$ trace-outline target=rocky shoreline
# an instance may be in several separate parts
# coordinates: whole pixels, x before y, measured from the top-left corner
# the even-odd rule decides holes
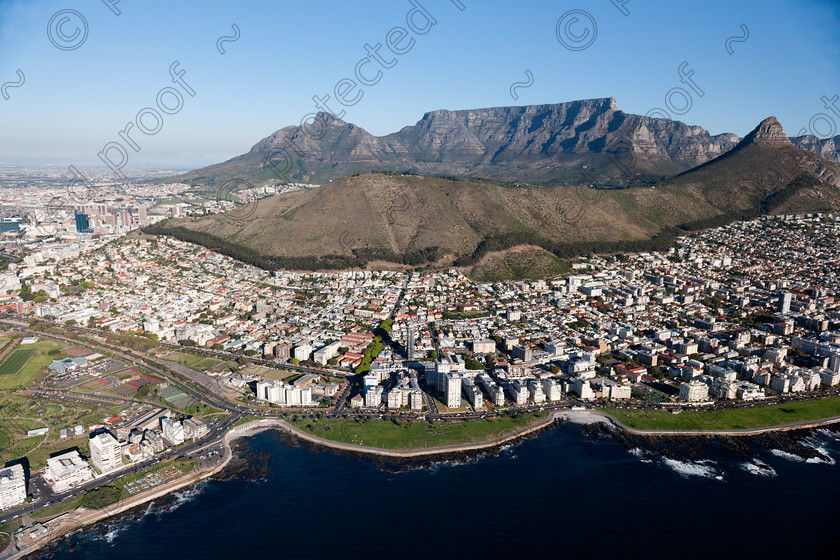
[[[734,436],[714,434],[692,433],[680,435],[654,435],[629,432],[610,423],[597,423],[581,426],[589,439],[595,442],[605,439],[617,442],[630,452],[660,455],[668,459],[693,461],[711,459],[732,459],[748,461],[759,451],[769,451],[800,458],[804,461],[831,462],[832,458],[823,453],[812,441],[817,430],[825,430],[833,434],[840,434],[840,424],[833,424],[825,426],[764,432],[756,435]]]
[[[840,423],[799,428],[771,427],[754,434],[730,435],[697,431],[678,433],[661,433],[627,429],[600,412],[585,410],[553,413],[543,422],[487,443],[442,447],[402,452],[343,444],[307,434],[285,423],[269,422],[240,427],[227,433],[224,438],[226,460],[212,471],[189,476],[167,489],[160,488],[156,493],[135,498],[137,503],[126,507],[109,507],[99,511],[82,513],[86,518],[70,528],[56,529],[47,540],[28,552],[13,555],[12,558],[49,558],[65,541],[60,538],[88,526],[101,538],[118,533],[122,524],[130,521],[139,522],[148,515],[171,511],[193,494],[197,485],[208,479],[222,482],[237,479],[258,481],[272,475],[271,457],[267,454],[254,451],[246,439],[269,429],[275,438],[287,445],[315,452],[326,452],[371,463],[387,473],[429,468],[442,463],[469,463],[487,456],[496,455],[513,446],[567,423],[575,423],[591,442],[611,441],[617,443],[634,455],[657,455],[677,461],[694,461],[732,459],[748,461],[759,451],[769,451],[809,462],[834,462],[812,442],[817,430],[825,430],[835,437],[840,437]]]
[[[463,448],[452,450],[435,450],[440,448],[432,448],[418,455],[401,457],[390,454],[377,454],[366,451],[356,451],[307,439],[303,439],[285,430],[274,429],[271,434],[284,444],[294,447],[300,447],[313,452],[328,452],[335,455],[357,459],[373,464],[385,472],[402,472],[416,469],[429,468],[437,464],[448,462],[453,463],[467,463],[486,456],[496,455],[506,448],[518,445],[526,439],[534,439],[544,432],[552,429],[558,425],[558,421],[551,421],[550,423],[537,427],[525,433],[498,443],[491,443],[475,448]]]

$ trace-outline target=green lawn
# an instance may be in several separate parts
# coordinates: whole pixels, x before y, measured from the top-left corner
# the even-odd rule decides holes
[[[81,454],[86,456],[89,455],[89,435],[84,435],[78,437],[55,441],[45,442],[39,447],[30,452],[27,456],[30,462],[30,470],[34,472],[39,470],[45,467],[47,459],[51,456],[74,448],[78,448]]]
[[[456,408],[450,408],[446,406],[447,405],[437,398],[433,398],[438,411],[443,414],[450,413],[464,412],[469,410],[469,405],[466,400],[462,400],[461,406]]]
[[[209,406],[203,403],[197,403],[189,406],[184,409],[184,413],[194,416],[198,416],[200,417],[212,414],[216,414],[221,412],[220,410]]]
[[[1,452],[11,446],[15,439],[12,435],[8,430],[0,429],[0,452]]]
[[[60,404],[48,398],[30,396],[26,397],[0,393],[0,423],[0,463],[25,456],[29,457],[31,469],[36,470],[44,466],[49,455],[76,447],[84,454],[88,453],[87,434],[77,437],[72,437],[72,429],[75,425],[81,425],[87,430],[88,425],[101,423],[104,418],[115,416],[125,409],[124,405],[109,407],[66,401]],[[47,426],[52,431],[45,437],[19,439],[27,430]],[[68,428],[71,434],[69,439],[60,440],[60,432],[61,428]],[[39,447],[35,448],[39,442],[43,442]]]
[[[21,348],[15,350],[9,354],[0,366],[0,375],[12,375],[16,374],[35,352],[36,348]]]
[[[223,363],[222,361],[215,358],[206,358],[194,363],[191,367],[197,371],[203,372],[208,369],[216,366]]]
[[[47,340],[42,340],[25,349],[26,352],[32,351],[33,353],[14,375],[6,375],[0,376],[0,390],[10,390],[26,388],[30,385],[38,378],[43,378],[47,367],[50,363],[62,356],[49,354],[49,350],[60,350],[64,345]],[[13,358],[21,349],[12,353],[7,360]]]
[[[7,450],[0,455],[0,462],[6,462],[23,457],[29,454],[45,440],[46,436],[39,436],[22,439],[11,448]]]
[[[76,509],[81,503],[83,496],[76,496],[72,498],[64,500],[45,509],[35,513],[32,516],[33,519],[41,521],[48,520],[66,512]]]
[[[99,509],[113,504],[120,500],[123,493],[122,489],[112,486],[103,486],[101,487],[86,491],[81,500],[80,506],[89,509]]]
[[[459,444],[483,442],[497,438],[545,418],[546,413],[520,415],[516,418],[510,417],[470,422],[434,424],[406,421],[395,423],[389,420],[372,420],[320,419],[303,418],[291,422],[299,428],[322,438],[340,442],[376,447],[387,449],[408,450]]]
[[[164,360],[178,363],[192,369],[196,369],[195,366],[208,359],[202,355],[196,355],[184,352],[173,351],[162,358]]]
[[[818,400],[734,410],[716,411],[684,411],[679,414],[660,411],[622,410],[603,410],[616,418],[623,424],[631,428],[652,430],[730,430],[758,428],[824,419],[840,415],[840,396]]]
[[[247,416],[243,418],[234,423],[233,427],[235,427],[260,419],[260,417],[254,416]]]

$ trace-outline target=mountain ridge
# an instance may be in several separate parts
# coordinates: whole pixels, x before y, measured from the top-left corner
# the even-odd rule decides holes
[[[701,127],[670,120],[630,114],[620,110],[614,97],[551,104],[484,108],[452,111],[443,109],[428,112],[416,123],[378,138],[356,125],[320,111],[303,126],[286,126],[255,143],[247,153],[167,180],[216,186],[232,180],[244,180],[257,184],[288,182],[322,183],[358,172],[375,171],[408,171],[431,176],[484,177],[502,182],[538,184],[591,184],[605,186],[626,186],[651,183],[688,170],[728,152],[743,139],[731,133],[712,135]],[[793,140],[798,147],[812,148],[828,159],[840,163],[840,141],[803,137]]]
[[[224,214],[168,222],[147,229],[148,233],[173,235],[187,241],[196,242],[265,268],[324,270],[365,267],[374,262],[391,262],[398,266],[449,266],[474,267],[488,254],[520,246],[537,247],[561,259],[594,252],[666,250],[679,232],[706,228],[770,213],[798,213],[840,209],[840,166],[792,145],[774,116],[763,121],[730,151],[655,186],[609,189],[568,186],[509,185],[472,179],[449,179],[381,172],[341,178],[316,188],[266,198]],[[543,258],[522,258],[549,269],[557,267]]]

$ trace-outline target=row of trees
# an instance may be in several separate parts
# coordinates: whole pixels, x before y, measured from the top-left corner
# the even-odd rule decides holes
[[[362,268],[374,259],[411,266],[417,266],[438,260],[442,254],[439,247],[429,247],[408,252],[402,255],[385,248],[360,248],[352,250],[353,255],[333,255],[294,257],[290,256],[264,255],[248,248],[204,232],[195,231],[179,226],[168,226],[166,222],[161,222],[143,228],[143,232],[152,235],[169,235],[179,240],[197,244],[231,257],[247,264],[267,270],[341,270],[351,268]]]

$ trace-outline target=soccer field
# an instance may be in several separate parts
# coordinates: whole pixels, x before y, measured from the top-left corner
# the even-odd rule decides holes
[[[17,349],[8,356],[0,366],[0,375],[13,375],[19,372],[25,363],[29,360],[36,350],[35,348],[28,348],[26,349]]]

